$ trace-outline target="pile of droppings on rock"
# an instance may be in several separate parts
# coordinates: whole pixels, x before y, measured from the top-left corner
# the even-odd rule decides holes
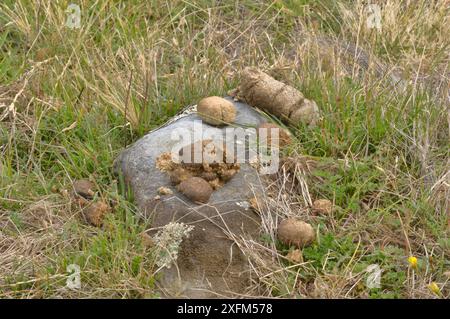
[[[240,168],[239,164],[234,161],[227,163],[227,155],[226,148],[215,145],[212,140],[202,140],[181,148],[178,153],[179,159],[173,160],[171,152],[163,153],[156,159],[156,167],[162,171],[167,172],[173,185],[182,193],[194,202],[201,203],[207,203],[214,190],[220,188],[238,173]],[[194,152],[201,152],[199,162],[195,164],[195,159]]]

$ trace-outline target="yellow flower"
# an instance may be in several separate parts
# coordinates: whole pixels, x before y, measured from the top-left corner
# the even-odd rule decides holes
[[[418,261],[416,257],[412,256],[411,255],[408,259],[408,261],[411,267],[415,269],[417,268],[417,261]]]
[[[433,282],[429,284],[428,287],[430,290],[431,291],[437,295],[440,296],[440,290],[438,286],[435,282]]]

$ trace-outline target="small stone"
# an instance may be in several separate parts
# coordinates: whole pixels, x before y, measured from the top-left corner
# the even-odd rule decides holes
[[[95,202],[90,205],[83,208],[82,213],[86,221],[90,224],[97,227],[101,227],[106,214],[110,212],[110,208],[108,204],[107,204],[102,201],[97,201],[99,202]]]
[[[331,213],[333,209],[333,205],[332,202],[327,199],[319,199],[313,202],[313,213],[322,215]]]
[[[294,245],[299,248],[302,248],[310,244],[314,241],[315,237],[315,233],[313,227],[309,224],[299,220],[293,218],[289,218],[284,220],[279,224],[277,232],[278,238],[283,244],[288,245]]]
[[[73,182],[73,187],[75,194],[76,194],[83,197],[87,199],[92,199],[95,194],[95,186],[93,183],[86,179],[81,179],[83,180],[77,180]]]
[[[302,263],[303,261],[302,251],[298,249],[297,249],[290,251],[286,256],[286,258],[290,261],[294,263]]]
[[[209,183],[203,179],[198,177],[192,177],[180,183],[177,187],[179,191],[194,202],[206,203],[209,199],[213,191],[213,190]]]
[[[172,195],[173,193],[173,192],[170,188],[162,186],[158,188],[158,191],[157,189],[159,195]]]
[[[197,108],[198,115],[202,118],[203,121],[209,124],[214,125],[225,125],[229,123],[233,123],[236,117],[236,109],[233,104],[229,101],[223,98],[216,96],[212,96],[203,99],[198,103]]]

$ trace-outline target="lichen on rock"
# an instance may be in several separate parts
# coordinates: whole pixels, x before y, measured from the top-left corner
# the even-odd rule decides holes
[[[171,268],[172,264],[177,260],[179,248],[183,238],[188,238],[190,233],[194,228],[194,226],[190,226],[183,223],[179,223],[171,222],[163,227],[153,238],[153,242],[156,246],[158,255],[157,254],[156,262],[157,266],[162,268],[164,267]]]

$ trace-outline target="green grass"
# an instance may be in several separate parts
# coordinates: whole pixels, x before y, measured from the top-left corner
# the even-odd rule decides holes
[[[283,277],[272,276],[267,294],[286,297],[418,298],[437,298],[426,286],[436,281],[444,297],[449,297],[448,277],[444,273],[450,271],[448,225],[449,194],[448,183],[449,143],[448,111],[441,91],[436,94],[419,86],[408,85],[405,91],[395,91],[369,69],[362,77],[352,76],[353,59],[337,59],[328,48],[317,50],[318,38],[340,39],[359,44],[375,59],[412,79],[416,74],[435,85],[447,77],[448,88],[449,13],[444,0],[431,4],[424,0],[407,5],[404,0],[384,6],[383,31],[379,33],[365,27],[363,8],[351,1],[215,1],[79,1],[83,18],[80,30],[65,27],[67,1],[41,3],[7,0],[0,5],[0,105],[8,106],[17,94],[14,113],[9,112],[0,125],[0,297],[89,297],[142,298],[158,296],[153,252],[142,245],[140,233],[149,226],[138,222],[131,194],[124,193],[112,170],[112,163],[122,149],[167,120],[183,107],[209,95],[223,95],[238,84],[240,71],[244,66],[255,65],[297,88],[319,105],[322,119],[317,128],[291,127],[297,142],[290,152],[313,156],[320,163],[308,181],[311,197],[330,199],[337,207],[331,216],[308,216],[308,221],[319,228],[319,237],[315,244],[303,250],[305,265],[292,268],[286,260],[279,264]],[[72,180],[88,178],[95,182],[104,198],[117,204],[101,229],[83,224],[69,196]],[[79,290],[66,290],[66,266],[74,263],[81,266],[83,287]],[[368,289],[365,285],[365,268],[375,262],[383,269],[381,289]],[[46,210],[52,223],[43,227],[29,216],[43,200],[47,203]],[[413,270],[406,262],[411,254],[420,259],[419,269]],[[271,237],[263,233],[264,244],[270,248]],[[279,247],[282,255],[289,247]],[[1,107],[0,118],[7,111]]]

